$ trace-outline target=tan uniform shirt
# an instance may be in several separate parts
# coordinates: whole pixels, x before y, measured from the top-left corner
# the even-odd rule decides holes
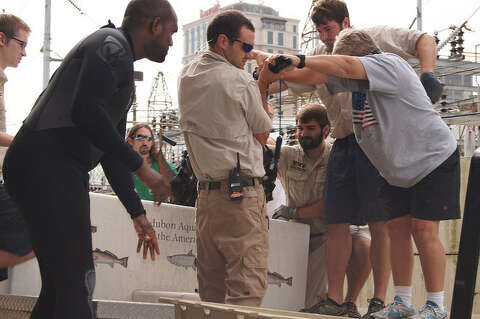
[[[200,52],[193,61],[182,70],[178,83],[178,93],[180,117],[180,126],[183,132],[194,172],[200,181],[216,181],[228,178],[229,171],[236,167],[236,153],[240,154],[240,166],[244,176],[261,177],[265,175],[263,164],[263,152],[261,144],[254,138],[253,134],[264,133],[271,130],[272,123],[262,106],[260,93],[257,84],[248,73],[235,67],[222,56],[210,51]]]
[[[386,26],[378,26],[364,29],[363,30],[371,36],[382,51],[394,53],[407,60],[416,56],[416,44],[418,40],[424,33],[419,31],[400,28],[394,28]],[[343,138],[354,133],[353,132],[351,98],[351,92],[331,95],[324,84],[316,86],[317,92],[327,108],[328,117],[333,126],[332,137],[337,138]],[[316,90],[314,86],[300,85],[293,83],[288,83],[289,88],[295,93],[299,93]],[[328,50],[326,46],[322,44],[315,48],[311,55],[319,55],[332,54]]]
[[[299,208],[312,205],[322,200],[327,168],[328,159],[331,151],[331,144],[327,142],[322,156],[317,161],[313,162],[307,157],[300,145],[290,146],[282,146],[278,170],[278,175],[281,181],[286,194],[286,206]],[[302,222],[310,225],[310,232],[312,237],[326,232],[327,228],[321,216],[309,219],[301,219]]]
[[[0,71],[0,132],[6,132],[6,108],[5,104],[4,95],[5,90],[4,89],[4,85],[7,81],[8,80],[3,70],[1,68]]]

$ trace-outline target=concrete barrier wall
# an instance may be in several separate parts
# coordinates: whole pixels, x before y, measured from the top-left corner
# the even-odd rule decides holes
[[[192,239],[194,235],[192,230],[194,209],[162,204],[161,208],[153,207],[150,202],[145,203],[149,218],[155,223],[157,233],[160,237],[161,253],[158,262],[144,261],[134,253],[136,243],[133,239],[135,235],[129,219],[120,203],[114,197],[92,194],[92,220],[97,229],[97,233],[93,234],[94,249],[109,250],[119,258],[129,257],[127,269],[117,263],[112,268],[105,264],[100,264],[96,267],[97,273],[97,287],[94,297],[104,299],[130,300],[132,292],[137,289],[146,290],[165,290],[187,292],[195,292],[196,286],[195,272],[192,267],[175,266],[167,260],[166,256],[188,255],[190,248],[195,255],[195,246]],[[295,311],[303,305],[307,251],[308,230],[301,224],[272,221],[270,232],[271,253],[269,259],[270,272],[276,272],[287,278],[293,276],[293,287],[283,284],[279,287],[270,285],[266,295],[264,305],[268,307]],[[445,303],[450,306],[455,275],[458,249],[462,220],[442,222],[440,229],[441,239],[447,252],[447,271],[445,285],[446,294]],[[36,261],[14,267],[11,273],[13,281],[0,283],[0,292],[31,295],[39,294],[40,281],[37,275]],[[423,277],[418,256],[416,256],[414,274],[414,305],[418,308],[424,303],[426,296]],[[466,191],[470,162],[470,158],[461,158],[462,176],[461,191],[462,215]],[[367,299],[373,297],[373,283],[371,275],[359,297],[358,304],[361,308],[367,308]],[[480,313],[480,301],[476,293],[474,305],[474,313]],[[393,285],[391,281],[386,301],[391,301],[393,297]],[[477,275],[477,291],[479,290],[480,275]]]
[[[137,238],[133,228],[132,222],[116,197],[91,193],[91,214],[92,224],[97,230],[92,234],[94,250],[100,250],[95,253],[97,281],[94,298],[128,301],[132,300],[132,293],[137,290],[150,291],[167,291],[193,293],[197,291],[196,267],[194,261],[196,254],[196,242],[194,216],[195,208],[167,204],[163,204],[159,207],[154,207],[152,202],[144,202],[148,217],[156,229],[161,251],[155,262],[148,259],[144,260],[136,252]],[[277,276],[275,282],[271,280],[262,306],[270,308],[296,310],[304,306],[309,230],[307,225],[277,221],[271,221],[270,226],[270,242],[269,271],[280,275],[283,279]],[[38,295],[40,288],[40,280],[36,260],[15,267],[11,272],[10,293],[18,295]]]

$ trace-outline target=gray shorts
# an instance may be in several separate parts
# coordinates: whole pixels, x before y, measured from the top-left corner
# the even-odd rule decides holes
[[[352,225],[350,227],[350,232],[352,236],[352,238],[355,237],[361,237],[371,240],[371,236],[370,234],[369,227],[366,225],[362,226]]]

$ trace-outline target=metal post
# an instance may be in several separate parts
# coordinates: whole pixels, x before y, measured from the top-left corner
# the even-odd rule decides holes
[[[477,63],[477,58],[478,52],[477,54],[477,49],[480,45],[480,44],[476,44],[478,45],[475,45],[475,63]]]
[[[279,84],[280,88],[279,89],[279,108],[278,112],[279,118],[279,133],[281,137],[283,135],[282,124],[282,118],[283,114],[282,105],[282,82],[280,79]]]
[[[422,30],[422,0],[417,0],[417,30],[420,31]]]
[[[50,76],[50,39],[51,41],[50,34],[51,12],[51,0],[45,0],[45,23],[44,28],[45,26],[44,34],[43,59],[44,63],[43,68],[43,90],[47,87]]]
[[[480,209],[480,197],[477,195],[480,189],[480,149],[477,149],[474,154],[471,160],[465,204],[459,248],[457,266],[452,301],[450,319],[460,319],[471,318],[475,293],[475,286],[479,261],[480,247],[480,233],[477,228],[480,223],[480,216],[478,213]]]

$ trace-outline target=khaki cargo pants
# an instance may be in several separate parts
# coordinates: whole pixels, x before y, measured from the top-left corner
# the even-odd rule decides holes
[[[326,247],[327,235],[325,234],[314,238],[310,238],[309,253],[308,259],[306,291],[305,308],[310,308],[321,300],[325,298],[327,294],[327,270]]]
[[[237,201],[230,200],[226,182],[222,182],[220,189],[210,190],[199,190],[196,206],[197,262],[197,274],[200,298],[204,301],[250,306],[259,306],[265,294],[267,286],[268,224],[266,217],[266,206],[263,188],[256,179],[254,186],[243,187],[244,199]]]

